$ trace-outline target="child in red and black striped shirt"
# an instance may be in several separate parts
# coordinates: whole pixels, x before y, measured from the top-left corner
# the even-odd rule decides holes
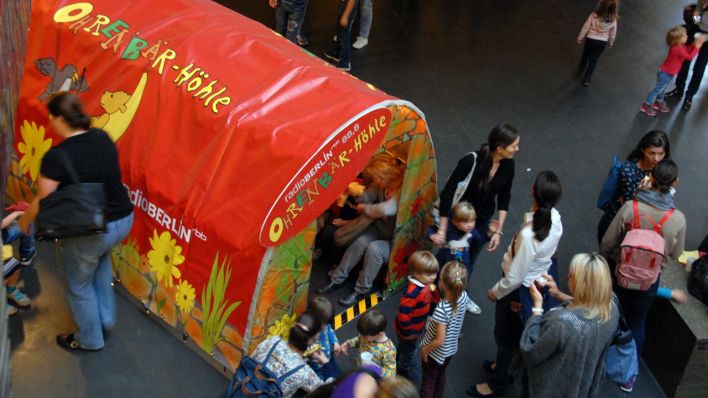
[[[436,303],[440,301],[440,296],[433,283],[439,270],[439,264],[434,255],[428,251],[417,251],[410,256],[409,263],[411,274],[409,278],[409,283],[400,300],[399,308],[394,326],[398,338],[397,359],[398,375],[404,376],[418,386],[421,378],[420,358],[418,344],[418,339],[424,330],[431,303]]]

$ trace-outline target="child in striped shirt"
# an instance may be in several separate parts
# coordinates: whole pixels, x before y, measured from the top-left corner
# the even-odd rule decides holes
[[[360,316],[357,325],[357,329],[360,335],[346,341],[341,346],[341,351],[347,356],[349,348],[358,348],[358,353],[355,362],[357,368],[362,365],[362,353],[371,353],[371,363],[381,368],[381,373],[382,377],[391,377],[396,375],[396,348],[387,336],[385,332],[387,324],[385,315],[380,311],[376,309],[370,309]]]
[[[421,343],[421,355],[423,363],[423,373],[420,396],[423,398],[444,397],[445,371],[453,355],[458,351],[458,338],[464,321],[465,307],[469,299],[465,291],[467,275],[465,266],[458,262],[453,261],[445,264],[440,274],[440,288],[445,296],[437,306],[427,324],[426,331]]]
[[[398,343],[396,359],[398,371],[398,375],[406,377],[416,385],[420,383],[421,373],[418,346],[418,339],[423,331],[431,303],[440,301],[439,293],[433,283],[439,270],[439,264],[435,256],[430,251],[417,251],[410,256],[409,265],[411,272],[407,288],[401,297],[398,311],[394,326],[398,339]]]

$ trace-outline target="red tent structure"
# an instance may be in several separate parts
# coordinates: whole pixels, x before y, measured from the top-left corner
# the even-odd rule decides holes
[[[408,274],[405,258],[423,242],[426,215],[436,195],[434,151],[423,114],[412,105],[331,66],[261,25],[208,0],[68,1],[34,1],[15,134],[16,157],[12,162],[7,192],[14,199],[31,200],[43,154],[61,139],[50,130],[43,101],[54,91],[73,91],[81,97],[94,125],[108,131],[118,147],[123,178],[135,207],[135,223],[128,239],[113,251],[114,268],[121,285],[164,325],[195,344],[227,372],[235,368],[244,350],[249,350],[270,334],[285,334],[306,303],[318,216],[323,213],[377,152],[390,151],[407,163],[387,279],[389,291],[400,285]]]

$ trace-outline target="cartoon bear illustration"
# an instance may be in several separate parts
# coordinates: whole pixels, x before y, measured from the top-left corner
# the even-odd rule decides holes
[[[59,71],[55,61],[52,57],[48,57],[35,60],[35,65],[40,73],[51,78],[51,80],[43,92],[38,98],[42,103],[52,94],[56,92],[75,90],[78,94],[89,90],[89,87],[85,80],[77,75],[77,69],[75,65],[71,64],[64,65],[64,67]]]
[[[105,91],[101,97],[100,104],[101,106],[106,112],[98,116],[91,117],[91,126],[98,128],[104,128],[108,123],[111,117],[111,115],[117,112],[125,113],[127,110],[127,104],[131,97],[131,95],[123,91],[117,91],[113,92],[109,91]]]

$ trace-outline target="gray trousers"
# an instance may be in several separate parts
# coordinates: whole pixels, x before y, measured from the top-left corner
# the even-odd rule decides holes
[[[369,292],[378,273],[381,267],[384,263],[388,263],[390,255],[391,245],[391,241],[380,239],[377,229],[372,224],[358,237],[352,242],[346,250],[340,263],[332,273],[331,278],[332,282],[339,284],[344,282],[353,268],[364,258],[363,267],[359,274],[355,287],[355,291],[360,294],[364,294]]]

